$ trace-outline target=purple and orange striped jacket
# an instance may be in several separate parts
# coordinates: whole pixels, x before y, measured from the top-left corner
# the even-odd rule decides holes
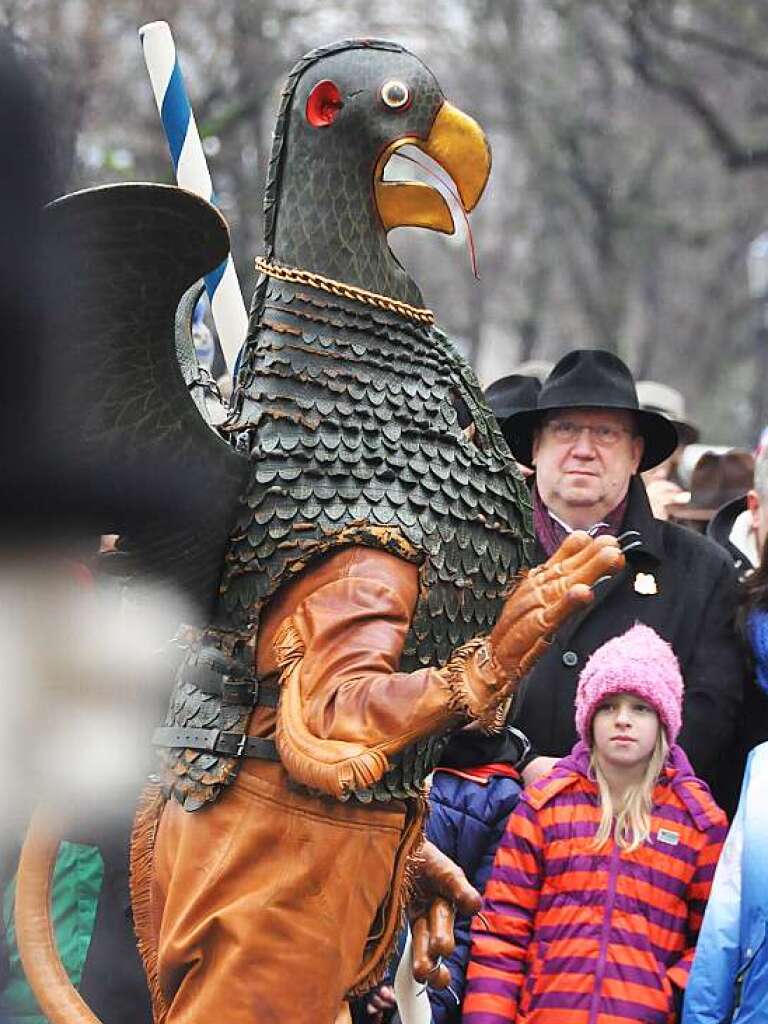
[[[588,777],[589,751],[582,742],[550,774],[524,792],[507,825],[484,896],[483,906],[472,927],[472,946],[462,1018],[464,1024],[625,1024],[632,1022],[671,1024],[674,1020],[673,986],[684,990],[717,860],[727,829],[727,821],[702,782],[696,779],[683,750],[674,746],[654,794],[651,835],[645,844],[629,854],[611,840],[597,852],[590,847],[600,822],[597,784]]]

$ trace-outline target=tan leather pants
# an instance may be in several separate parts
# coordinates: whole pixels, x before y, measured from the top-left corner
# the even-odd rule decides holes
[[[166,1007],[156,1007],[157,1024],[332,1024],[360,968],[368,932],[387,893],[405,819],[404,804],[364,806],[289,791],[282,766],[267,762],[251,762],[231,788],[212,806],[190,814],[171,800],[163,811],[155,843],[150,909],[157,954],[158,982]]]

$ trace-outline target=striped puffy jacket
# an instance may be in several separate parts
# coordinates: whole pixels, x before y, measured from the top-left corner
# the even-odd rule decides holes
[[[644,845],[629,854],[610,841],[597,852],[590,847],[600,822],[597,784],[588,777],[589,751],[582,742],[549,775],[525,791],[508,822],[485,893],[482,911],[473,922],[472,947],[462,1019],[465,1024],[625,1024],[629,1022],[672,1024],[675,1018],[675,988],[684,990],[715,867],[728,826],[704,784],[696,779],[683,751],[675,745],[654,793],[651,835]]]

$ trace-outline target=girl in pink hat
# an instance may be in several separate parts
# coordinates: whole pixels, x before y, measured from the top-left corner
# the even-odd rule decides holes
[[[726,819],[676,743],[681,724],[683,685],[679,665],[670,645],[646,625],[638,625],[606,643],[591,656],[580,676],[576,699],[576,724],[581,740],[550,774],[525,790],[507,825],[484,896],[483,909],[473,923],[473,940],[462,1019],[466,1024],[564,1024],[618,1024],[623,1021],[673,1024],[677,1017],[715,867],[727,827]]]

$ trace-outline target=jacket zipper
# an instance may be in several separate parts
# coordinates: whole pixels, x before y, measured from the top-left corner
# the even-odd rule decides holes
[[[614,840],[609,867],[608,886],[605,907],[605,914],[602,929],[598,959],[595,971],[595,985],[590,1009],[589,1024],[596,1024],[598,1015],[601,990],[607,955],[611,924],[612,913],[616,890],[620,857],[620,849]]]

